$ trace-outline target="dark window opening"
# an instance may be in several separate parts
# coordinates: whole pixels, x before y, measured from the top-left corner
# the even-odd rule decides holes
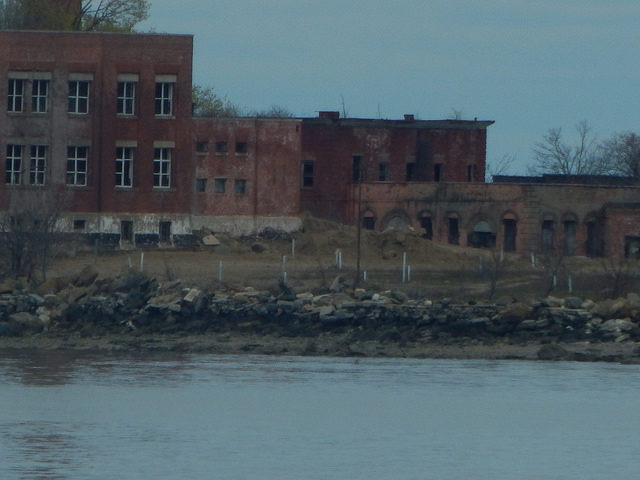
[[[413,181],[415,180],[416,170],[416,163],[414,162],[410,162],[406,164],[406,181]]]
[[[207,153],[208,151],[208,142],[206,141],[197,141],[196,144],[196,152],[199,153]]]
[[[206,191],[207,179],[205,178],[199,178],[197,179],[196,180],[196,192],[204,192]]]
[[[362,218],[362,227],[368,230],[374,230],[375,228],[375,218],[371,215],[367,215]]]
[[[421,218],[421,226],[424,230],[423,237],[430,240],[433,238],[433,232],[432,221],[431,217],[427,216]]]
[[[364,180],[363,175],[362,155],[353,155],[352,160],[352,182],[357,183]]]
[[[575,254],[576,226],[576,222],[572,220],[568,220],[564,222],[564,253],[570,256]]]
[[[468,234],[467,242],[469,246],[480,248],[493,248],[496,244],[496,235],[492,231],[487,221],[479,221],[474,227],[472,232]]]
[[[171,221],[159,221],[159,239],[161,243],[171,243]]]
[[[448,243],[453,244],[459,244],[459,227],[458,218],[448,218]]]
[[[126,242],[133,243],[133,221],[123,220],[121,223],[121,241]]]
[[[216,142],[215,146],[216,150],[216,154],[226,154],[227,152],[227,142],[225,141],[218,141],[220,142]]]
[[[244,179],[236,179],[234,183],[234,192],[237,194],[244,194],[246,189],[246,180]]]
[[[86,223],[84,219],[75,219],[73,222],[73,230],[76,231],[84,231]]]
[[[379,176],[378,180],[381,181],[387,181],[389,178],[389,164],[386,162],[382,162],[380,163],[379,164]]]
[[[443,165],[441,164],[435,164],[434,167],[434,181],[439,183],[442,179],[443,169]]]
[[[247,154],[248,150],[247,143],[245,142],[236,142],[235,153],[238,154]]]
[[[595,221],[589,221],[586,225],[587,229],[586,252],[588,257],[602,257],[604,254],[604,244],[603,233],[599,224]]]
[[[226,179],[224,178],[218,178],[214,179],[214,192],[217,193],[224,193],[226,189]]]
[[[554,220],[544,220],[542,224],[542,252],[550,252],[553,250],[554,234]]]
[[[640,237],[636,236],[625,236],[625,257],[631,259],[640,259]]]
[[[517,223],[515,219],[503,219],[504,235],[504,251],[508,252],[512,252],[516,250]]]
[[[314,165],[312,161],[303,161],[302,182],[302,187],[313,187],[314,181]]]
[[[475,180],[475,176],[476,166],[472,164],[471,164],[467,166],[467,180],[468,182],[472,182]]]

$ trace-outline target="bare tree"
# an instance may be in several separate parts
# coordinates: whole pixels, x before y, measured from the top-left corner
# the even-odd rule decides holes
[[[35,280],[38,274],[45,280],[48,266],[52,258],[53,247],[57,240],[60,219],[65,203],[63,195],[49,190],[25,190],[12,191],[8,210],[0,218],[0,256],[4,273],[17,278],[23,276],[31,280]]]
[[[486,168],[485,181],[492,181],[493,176],[503,175],[507,175],[513,166],[516,161],[516,156],[512,154],[504,154],[500,159],[487,162]]]
[[[614,173],[623,176],[640,179],[640,137],[634,133],[630,132],[615,134],[609,139],[602,142],[600,154],[607,159]]]
[[[576,125],[577,145],[570,145],[565,142],[561,128],[552,128],[547,131],[542,140],[536,143],[533,149],[534,161],[535,163],[528,168],[529,174],[538,175],[546,173],[569,175],[601,175],[610,173],[611,169],[607,159],[600,154],[596,138],[587,121],[581,121]]]

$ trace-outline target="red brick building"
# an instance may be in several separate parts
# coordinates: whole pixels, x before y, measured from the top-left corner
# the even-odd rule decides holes
[[[0,32],[0,150],[4,155],[4,182],[0,182],[0,209],[7,211],[23,195],[48,193],[63,206],[62,230],[81,234],[110,247],[177,245],[190,241],[194,231],[204,228],[241,235],[254,234],[268,228],[292,232],[299,228],[301,212],[380,230],[410,226],[436,241],[521,252],[563,251],[570,255],[638,256],[640,245],[640,189],[636,184],[589,178],[503,178],[500,183],[485,184],[486,133],[493,121],[417,120],[409,114],[402,120],[340,118],[338,112],[321,112],[317,118],[192,118],[191,109],[192,36],[180,35],[40,32],[4,32]]]
[[[353,224],[355,218],[353,208],[354,194],[352,186],[359,182],[389,185],[398,184],[453,182],[484,182],[486,158],[486,129],[493,121],[467,121],[453,120],[431,121],[415,120],[413,115],[405,115],[404,120],[341,119],[338,112],[320,112],[319,118],[303,119],[302,142],[302,181],[301,204],[303,209],[315,215]]]

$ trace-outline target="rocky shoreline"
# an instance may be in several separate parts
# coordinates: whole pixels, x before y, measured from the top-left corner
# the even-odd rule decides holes
[[[561,299],[550,297],[536,302],[519,302],[514,299],[502,299],[490,305],[471,302],[457,305],[448,300],[413,299],[400,291],[373,292],[365,289],[351,289],[339,277],[326,292],[295,292],[284,283],[275,291],[257,291],[253,289],[207,291],[179,281],[162,282],[133,271],[115,278],[98,279],[97,271],[87,268],[72,278],[50,280],[31,292],[15,281],[5,281],[0,287],[0,349],[27,348],[126,351],[171,351],[190,352],[387,357],[523,359],[593,361],[640,363],[640,296],[632,293],[623,298],[596,302],[575,297]]]

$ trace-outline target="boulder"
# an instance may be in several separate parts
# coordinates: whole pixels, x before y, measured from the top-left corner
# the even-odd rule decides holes
[[[563,306],[566,308],[571,309],[581,309],[582,307],[583,301],[581,298],[577,297],[566,297],[563,302]]]

